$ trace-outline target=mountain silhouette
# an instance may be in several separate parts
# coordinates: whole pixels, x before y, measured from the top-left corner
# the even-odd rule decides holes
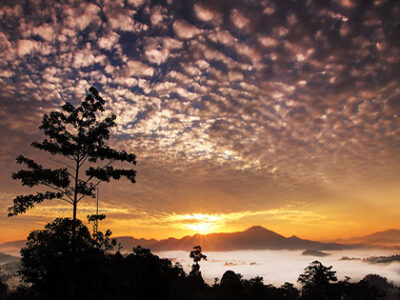
[[[336,241],[343,243],[350,243],[354,244],[355,243],[367,245],[372,246],[389,246],[387,247],[395,246],[400,247],[400,230],[396,229],[388,229],[388,230],[376,232],[374,233],[358,237],[353,237],[349,239],[339,239]]]
[[[135,246],[140,245],[145,248],[149,248],[153,251],[181,250],[188,251],[192,249],[193,245],[201,245],[204,251],[222,251],[245,250],[279,250],[283,249],[294,250],[340,250],[352,247],[348,245],[343,245],[336,243],[323,243],[299,238],[295,236],[287,238],[277,233],[259,226],[254,226],[242,232],[226,233],[213,233],[204,235],[198,234],[191,236],[186,236],[180,239],[172,238],[165,239],[158,241],[154,240],[138,239],[131,237],[117,237],[117,242],[123,246],[122,251],[129,251]]]
[[[19,260],[19,258],[18,257],[6,254],[0,252],[0,265],[1,265],[12,262],[18,262]]]
[[[400,244],[400,230],[392,229],[360,237],[347,240],[337,240],[337,242],[320,242],[300,238],[294,235],[290,237],[285,237],[273,231],[267,229],[261,226],[253,226],[244,231],[229,233],[196,234],[178,239],[176,238],[170,238],[159,240],[151,239],[135,238],[131,236],[124,236],[116,237],[117,242],[122,246],[121,252],[129,252],[135,247],[139,245],[152,251],[163,251],[176,250],[191,251],[194,245],[201,245],[204,251],[222,251],[245,250],[313,250],[317,251],[328,250],[341,250],[359,247],[370,246]],[[26,241],[20,240],[21,241],[8,242],[0,245],[0,252],[16,256],[19,256],[19,249],[25,246]]]
[[[26,246],[26,240],[18,240],[16,241],[12,241],[1,244],[0,245],[0,252],[2,252],[2,253],[14,256],[19,256],[20,254],[20,249]]]

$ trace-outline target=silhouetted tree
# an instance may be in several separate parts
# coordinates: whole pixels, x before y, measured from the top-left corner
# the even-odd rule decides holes
[[[133,252],[125,257],[117,254],[108,257],[113,261],[110,271],[115,279],[114,283],[110,285],[116,289],[117,293],[111,299],[135,299],[139,300],[146,299],[153,300],[182,299],[205,299],[198,297],[199,291],[201,296],[203,285],[195,286],[191,280],[187,278],[180,264],[172,264],[170,260],[166,259],[161,259],[157,256],[152,254],[149,250],[139,246],[133,249]]]
[[[243,295],[244,289],[242,283],[243,283],[242,279],[242,275],[238,273],[233,272],[235,271],[227,270],[223,275],[220,282],[220,285],[217,291],[217,295],[216,299],[225,299],[230,300],[239,299],[243,299]]]
[[[265,286],[263,282],[263,277],[257,276],[253,278],[248,280],[244,280],[242,284],[244,289],[244,299],[264,300],[269,299],[268,291]]]
[[[314,261],[305,269],[305,273],[300,275],[297,281],[302,284],[302,297],[305,299],[318,299],[322,300],[327,299],[334,299],[329,296],[332,294],[331,287],[331,283],[335,282],[337,281],[336,272],[331,270],[333,266],[325,267],[320,261]]]
[[[74,221],[67,218],[59,218],[46,225],[44,230],[36,230],[30,233],[27,240],[27,247],[21,249],[21,271],[22,279],[27,283],[31,285],[31,292],[45,299],[62,295],[64,299],[72,298],[71,293],[75,290],[70,287],[74,284],[73,262],[80,256],[87,251],[94,247],[89,230],[78,220]]]
[[[370,274],[366,276],[360,281],[356,284],[355,293],[358,297],[353,299],[363,299],[367,300],[374,299],[400,299],[400,289],[395,287],[393,284],[388,282],[386,278],[376,274]]]
[[[194,246],[192,251],[191,251],[189,255],[193,260],[194,264],[192,265],[192,269],[189,275],[195,277],[201,278],[201,275],[199,263],[202,260],[207,260],[207,256],[202,253],[201,251],[201,247],[200,245],[198,246]]]
[[[298,299],[299,295],[299,292],[297,288],[295,288],[293,284],[288,282],[286,282],[279,288],[280,294],[280,299],[291,300],[293,300]]]
[[[0,272],[0,299],[2,299],[7,293],[8,288],[6,284],[3,281],[3,279]]]
[[[107,270],[108,260],[104,251],[110,248],[109,234],[104,235],[100,231],[98,236],[104,237],[102,240],[93,238],[88,229],[80,220],[73,220],[69,218],[57,218],[51,223],[47,224],[43,230],[36,230],[30,233],[27,240],[27,246],[21,249],[21,268],[20,273],[24,282],[31,286],[30,293],[33,298],[44,299],[100,299],[96,295],[103,290],[98,287],[103,281],[108,282],[113,275]]]
[[[92,235],[93,242],[95,243],[95,246],[100,248],[103,247],[107,250],[111,250],[115,245],[116,247],[116,240],[110,238],[112,233],[108,228],[104,234],[103,232],[98,230],[97,222],[105,219],[107,217],[103,214],[93,214],[87,216],[87,219],[89,223],[94,223]]]
[[[106,143],[110,136],[110,129],[116,125],[115,120],[117,116],[113,115],[100,119],[100,113],[104,111],[105,102],[96,89],[91,87],[88,94],[79,106],[75,107],[68,102],[61,106],[61,111],[54,111],[43,116],[42,123],[40,127],[46,137],[40,142],[32,142],[32,147],[49,153],[54,156],[60,156],[63,160],[53,160],[64,165],[64,168],[54,169],[46,168],[32,160],[21,155],[17,157],[17,163],[28,167],[12,174],[12,178],[21,181],[22,185],[32,187],[40,185],[50,190],[33,194],[17,196],[13,201],[13,205],[8,210],[10,216],[24,213],[28,209],[45,200],[60,199],[72,205],[73,209],[73,220],[76,220],[77,205],[85,197],[95,197],[95,187],[102,182],[109,182],[111,178],[117,180],[124,176],[134,184],[136,172],[132,169],[113,168],[112,164],[116,161],[136,164],[135,155],[122,151],[118,151],[110,147]],[[98,164],[102,161],[102,167]]]

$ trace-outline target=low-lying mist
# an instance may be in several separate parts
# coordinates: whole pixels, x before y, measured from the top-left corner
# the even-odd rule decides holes
[[[224,272],[228,270],[232,270],[243,275],[245,279],[252,278],[256,276],[260,276],[264,278],[264,283],[279,286],[286,282],[296,283],[298,277],[311,262],[317,260],[321,262],[326,266],[332,266],[339,280],[344,280],[346,275],[350,277],[352,282],[361,280],[365,275],[372,274],[377,274],[384,277],[398,285],[400,284],[400,262],[395,262],[384,264],[380,263],[372,264],[361,260],[373,256],[388,256],[398,254],[394,251],[377,249],[360,249],[354,250],[327,251],[330,255],[323,257],[302,254],[303,251],[275,250],[256,250],[221,252],[210,252],[204,251],[209,260],[200,263],[202,275],[206,282],[213,283],[215,277],[221,278]],[[186,271],[189,272],[193,262],[189,257],[189,253],[182,251],[166,251],[155,253],[161,257],[170,259],[174,262],[180,262]],[[342,257],[348,257],[344,261]]]

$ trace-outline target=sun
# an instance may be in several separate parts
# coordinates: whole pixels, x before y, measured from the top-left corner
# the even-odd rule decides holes
[[[199,213],[190,213],[188,214],[179,215],[175,214],[170,216],[169,219],[172,222],[177,222],[179,227],[183,229],[188,229],[196,233],[203,234],[213,233],[217,229],[224,225],[224,221],[222,217],[218,215]]]
[[[186,227],[196,232],[201,234],[205,234],[213,232],[218,226],[216,224],[204,222],[199,222],[201,223],[187,224]]]

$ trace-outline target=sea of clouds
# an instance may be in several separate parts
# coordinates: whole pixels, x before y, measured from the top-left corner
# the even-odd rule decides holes
[[[298,250],[294,251],[286,250],[254,250],[222,252],[211,252],[205,253],[209,260],[200,262],[202,275],[206,282],[212,283],[215,277],[221,278],[224,272],[228,270],[232,270],[243,275],[245,279],[252,278],[256,276],[260,276],[264,278],[264,283],[279,286],[286,282],[296,283],[298,277],[311,262],[317,260],[326,266],[333,266],[332,270],[336,271],[339,280],[344,280],[345,276],[349,276],[353,282],[361,280],[365,276],[369,274],[377,274],[385,277],[396,284],[400,284],[400,263],[378,264],[373,264],[365,262],[361,260],[341,260],[342,257],[358,258],[361,259],[373,256],[387,256],[396,254],[394,250],[371,249],[359,249],[355,250],[329,251],[330,255],[325,257],[309,256],[302,255],[302,251]],[[165,251],[156,253],[160,257],[172,259],[172,261],[181,263],[186,272],[190,271],[192,261],[189,257],[189,253],[184,251]]]

